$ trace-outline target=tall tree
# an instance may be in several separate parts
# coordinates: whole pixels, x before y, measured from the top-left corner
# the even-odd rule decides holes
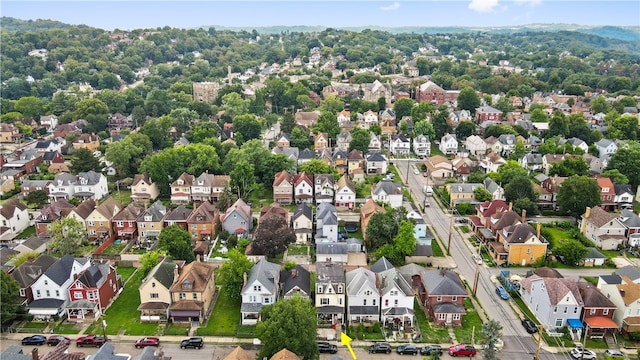
[[[459,141],[464,140],[468,137],[476,134],[477,127],[478,126],[473,123],[469,121],[463,121],[458,124],[458,125],[455,130],[455,132],[456,136]]]
[[[367,153],[369,143],[371,138],[370,137],[370,132],[364,129],[358,127],[351,131],[352,136],[352,140],[349,144],[349,151],[356,149],[364,153]]]
[[[471,87],[468,87],[461,89],[457,99],[458,108],[460,109],[467,110],[471,112],[471,114],[475,114],[475,109],[480,106],[480,98],[475,90]]]
[[[255,169],[254,165],[250,163],[246,160],[242,160],[236,164],[236,165],[230,173],[231,181],[231,187],[237,191],[237,196],[243,199],[247,199],[248,194],[252,191],[256,183],[255,178]]]
[[[572,239],[565,239],[556,247],[553,250],[554,255],[564,257],[564,262],[570,265],[577,266],[585,259],[585,257],[589,250],[579,241]]]
[[[119,141],[110,143],[107,147],[105,158],[112,163],[117,173],[120,178],[130,177],[138,173],[138,169],[142,161],[152,150],[152,143],[148,136],[140,133],[131,133],[123,139]]]
[[[285,113],[282,118],[282,119],[280,123],[280,128],[283,133],[292,133],[293,130],[296,125],[295,118],[294,114],[290,113]]]
[[[166,252],[169,257],[176,260],[185,260],[187,263],[195,260],[195,256],[193,252],[193,247],[191,241],[191,237],[188,232],[178,225],[173,225],[168,227],[163,228],[158,237],[158,248]]]
[[[48,233],[52,240],[50,248],[56,250],[59,254],[81,255],[80,250],[82,242],[86,239],[86,233],[83,224],[72,217],[64,217],[52,223]]]
[[[318,347],[316,343],[317,331],[317,310],[309,300],[296,296],[289,300],[276,302],[272,305],[264,306],[261,311],[261,320],[256,327],[256,335],[263,345],[258,354],[258,358],[269,358],[282,349],[287,349],[303,359],[315,360],[319,358]]]
[[[13,319],[17,318],[20,313],[24,313],[24,307],[21,303],[20,292],[20,284],[5,271],[0,271],[0,297],[3,301],[0,301],[0,318],[3,324],[10,324]]]
[[[272,216],[265,219],[261,222],[256,230],[252,243],[252,250],[254,254],[264,255],[267,257],[274,257],[275,255],[283,253],[289,244],[295,242],[296,238],[295,234],[282,217],[278,216]]]
[[[394,104],[393,109],[396,115],[396,118],[400,120],[401,119],[406,116],[410,116],[411,115],[411,111],[414,105],[415,105],[415,101],[409,98],[402,98],[397,100]]]
[[[92,170],[97,172],[101,172],[103,166],[99,159],[93,156],[93,153],[87,149],[83,148],[75,151],[73,157],[71,161],[70,171],[75,174]]]
[[[587,207],[593,207],[601,204],[600,187],[595,179],[584,176],[571,176],[564,181],[558,191],[557,202],[561,212],[566,213],[577,219],[584,213]]]
[[[366,232],[368,245],[371,250],[374,250],[386,244],[392,244],[394,239],[397,235],[401,224],[406,218],[406,210],[403,206],[399,208],[389,208],[383,213],[377,213],[371,216]]]
[[[261,125],[258,119],[254,115],[250,114],[245,114],[233,117],[233,128],[236,133],[241,134],[244,142],[252,139],[256,139],[260,137],[261,129]]]
[[[238,198],[233,194],[230,184],[226,183],[215,205],[223,214]]]
[[[491,318],[490,320],[484,323],[482,327],[481,334],[486,340],[486,345],[483,351],[483,355],[484,359],[489,360],[497,360],[495,344],[496,345],[498,340],[502,338],[502,326],[500,322]]]
[[[83,119],[87,121],[88,125],[85,131],[96,133],[100,132],[106,129],[108,124],[109,108],[104,102],[96,98],[88,98],[79,101],[76,105],[74,116],[75,119]]]
[[[254,264],[242,253],[236,249],[231,249],[227,255],[228,260],[222,265],[218,271],[218,273],[221,277],[221,282],[225,290],[225,295],[237,302],[241,299],[240,293],[244,283],[244,274],[248,274]]]
[[[338,133],[339,133],[340,129],[337,119],[337,117],[335,113],[328,112],[324,112],[319,116],[317,124],[314,131],[327,133],[330,138],[335,138]]]
[[[531,200],[529,201],[535,202],[538,196],[534,190],[533,185],[531,181],[528,177],[524,176],[517,176],[512,179],[508,182],[504,188],[505,190],[505,197],[507,202],[515,202],[516,200],[525,198]]]
[[[296,147],[300,149],[304,149],[308,148],[312,145],[312,141],[305,131],[297,126],[293,128],[290,134],[290,141],[292,147]]]
[[[634,190],[640,183],[640,144],[635,141],[627,141],[624,145],[620,146],[618,150],[613,154],[607,166],[607,170],[611,170],[616,169],[628,178],[629,183]]]
[[[507,162],[498,168],[498,173],[499,177],[495,180],[499,183],[501,183],[505,186],[512,181],[515,177],[526,177],[528,174],[527,170],[522,167],[517,161],[513,160],[508,160]]]
[[[549,176],[557,175],[563,177],[568,177],[574,175],[588,175],[589,171],[589,167],[583,157],[566,157],[558,163],[553,163],[549,171]]]
[[[430,140],[431,141],[435,140],[435,130],[433,124],[432,124],[427,120],[423,120],[415,123],[414,124],[414,134],[419,135],[423,135],[427,136]]]
[[[304,172],[311,175],[320,174],[334,174],[334,176],[338,176],[337,170],[333,167],[318,159],[313,159],[304,163],[298,167],[298,172],[300,173]]]
[[[553,115],[549,122],[549,130],[545,133],[546,137],[558,136],[563,137],[567,136],[569,133],[569,122],[565,115],[561,111],[556,111]]]
[[[613,183],[617,185],[625,185],[629,184],[629,179],[617,169],[609,169],[611,170],[606,170],[602,172],[601,176],[610,178]]]

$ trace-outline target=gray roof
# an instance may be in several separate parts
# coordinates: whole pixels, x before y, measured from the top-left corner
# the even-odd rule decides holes
[[[346,151],[336,148],[333,153],[332,158],[332,159],[334,162],[341,159],[348,159],[348,154]]]
[[[24,354],[22,346],[14,345],[9,345],[4,351],[0,353],[0,358],[4,360],[32,360],[32,353]]]
[[[346,273],[347,293],[348,296],[352,296],[360,294],[364,287],[373,289],[376,291],[378,291],[376,284],[377,282],[376,274],[372,271],[361,267],[350,271]]]
[[[316,158],[316,154],[314,151],[307,148],[305,149],[299,153],[298,159],[300,160],[309,159],[314,159]]]
[[[379,273],[378,276],[380,280],[380,286],[382,294],[386,293],[394,288],[397,288],[401,290],[405,296],[412,296],[413,292],[411,284],[411,276],[402,274],[398,269],[393,268]]]
[[[280,265],[268,262],[267,260],[262,259],[253,266],[249,272],[248,277],[246,284],[252,284],[257,281],[263,286],[266,290],[271,291],[275,290],[279,275],[280,271]]]
[[[420,272],[421,278],[429,296],[446,295],[468,295],[466,290],[459,277],[458,274],[452,271],[442,269],[440,270],[426,270]]]
[[[47,236],[42,237],[36,236],[32,236],[20,243],[20,245],[22,245],[32,250],[36,250],[37,249],[51,240],[51,238]]]
[[[48,184],[52,182],[52,180],[23,180],[21,183],[21,187],[27,187],[31,188],[32,187],[41,187],[43,188]]]
[[[383,180],[379,182],[378,182],[374,188],[372,190],[372,194],[377,195],[382,193],[390,195],[398,194],[402,194],[402,192],[398,184],[395,183],[391,180]]]
[[[68,173],[58,173],[54,178],[53,182],[56,186],[60,183],[63,185],[68,185],[77,183],[76,182],[76,177]]]
[[[312,210],[306,203],[302,203],[297,205],[296,209],[294,211],[292,219],[294,220],[300,217],[300,216],[304,216],[311,220],[313,219]]]
[[[181,220],[186,222],[186,218],[187,220],[191,214],[193,210],[191,209],[186,208],[185,205],[181,205],[174,209],[173,209],[165,219],[165,221],[177,221]]]
[[[620,284],[622,283],[622,279],[621,276],[617,275],[602,275],[599,277],[604,283],[609,284]]]
[[[516,139],[515,135],[511,134],[503,134],[498,137],[498,141],[503,144],[511,145],[515,145],[516,143]]]
[[[241,305],[241,307],[240,311],[243,312],[260,312],[262,305],[261,303],[244,303],[244,301]]]
[[[380,273],[387,270],[392,269],[395,267],[389,262],[387,258],[383,256],[379,259],[372,265],[371,264],[370,270],[376,273]]]
[[[66,254],[55,263],[46,270],[45,275],[57,284],[61,285],[70,278],[74,263],[75,259],[70,255]]]
[[[640,226],[640,217],[631,210],[627,209],[622,209],[620,215],[620,219],[623,224],[629,228],[639,228]]]
[[[380,312],[378,306],[350,306],[349,309],[349,313],[352,315],[376,315]]]
[[[473,193],[474,190],[478,187],[482,187],[483,185],[484,184],[476,183],[458,183],[456,184],[451,184],[450,188],[451,193]]]
[[[31,262],[28,261],[15,268],[11,274],[14,279],[19,283],[21,288],[26,288],[32,284],[52,265],[58,260],[50,255],[41,255]]]
[[[78,277],[79,280],[89,288],[99,288],[105,282],[110,271],[110,266],[107,264],[97,264],[92,264],[92,265],[81,273]]]
[[[609,139],[604,138],[594,143],[597,147],[600,147],[605,148],[609,146],[614,143],[613,141]]]
[[[80,172],[78,175],[78,184],[82,184],[80,179],[86,179],[87,182],[86,185],[93,185],[97,184],[104,175],[100,173],[98,173],[92,170],[91,170],[87,172]]]
[[[616,196],[617,195],[621,195],[625,193],[628,193],[634,195],[634,191],[632,189],[630,185],[624,184],[614,184],[614,188]]]
[[[431,245],[420,244],[416,244],[414,252],[412,255],[415,256],[423,256],[428,257],[433,256],[433,252],[432,247]]]
[[[543,156],[540,154],[532,153],[524,154],[528,164],[542,164],[542,162]]]
[[[368,153],[366,157],[366,161],[368,162],[377,161],[386,161],[386,158],[379,152],[374,152],[372,153]]]
[[[167,209],[159,199],[150,206],[138,217],[138,221],[144,221],[146,216],[151,216],[151,222],[157,222],[161,220],[167,214]]]
[[[311,286],[310,273],[306,269],[299,265],[296,265],[294,269],[280,272],[280,282],[282,285],[281,289],[285,295],[287,293],[296,287],[298,287],[304,294],[311,295]]]
[[[486,190],[491,194],[493,194],[499,189],[499,185],[492,179],[488,177],[483,181]]]
[[[606,258],[606,256],[604,255],[595,248],[593,247],[588,247],[587,249],[588,251],[586,255],[585,254],[585,259],[599,259]]]
[[[316,244],[316,254],[347,254],[348,250],[348,245],[345,243],[340,243],[333,242],[329,243],[320,243]]]
[[[628,265],[623,267],[616,270],[616,274],[622,277],[627,277],[634,281],[640,278],[640,269],[637,268],[631,265]]]
[[[4,265],[5,264],[9,261],[11,256],[14,255],[19,254],[19,252],[12,249],[6,248],[0,248],[0,265]]]
[[[39,299],[35,300],[28,304],[27,308],[40,309],[58,309],[64,304],[65,300],[52,298],[42,298],[44,299]]]
[[[128,360],[131,358],[127,355],[117,355],[115,352],[115,347],[109,342],[105,342],[95,354],[89,357],[92,360]]]
[[[436,313],[459,313],[463,314],[466,313],[464,307],[453,303],[447,302],[443,303],[440,303],[433,305],[433,311]]]
[[[345,278],[344,269],[343,265],[339,263],[329,262],[316,262],[316,282],[320,282],[329,283],[327,282],[336,283],[345,283]]]
[[[146,278],[147,280],[143,281],[143,283],[153,278],[159,282],[168,289],[170,288],[174,281],[175,271],[177,265],[174,262],[167,258],[166,258],[154,267],[149,273]]]
[[[398,269],[402,274],[407,275],[410,277],[414,275],[420,274],[420,272],[425,270],[425,268],[421,266],[414,263],[409,263],[398,268]]]

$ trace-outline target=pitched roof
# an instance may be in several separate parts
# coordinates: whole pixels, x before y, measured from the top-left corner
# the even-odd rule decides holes
[[[361,218],[363,218],[367,217],[372,214],[378,212],[384,212],[385,210],[382,206],[378,205],[373,199],[369,198],[360,208],[360,212]]]
[[[191,213],[187,219],[187,223],[212,223],[219,211],[214,205],[207,201],[205,201],[199,206],[194,210]]]
[[[194,176],[185,172],[184,172],[170,185],[173,186],[191,186],[196,178]],[[183,181],[183,185],[178,185],[178,181],[179,181],[181,180]]]
[[[338,190],[345,188],[343,187],[348,187],[351,191],[355,193],[355,187],[351,180],[348,178],[346,174],[345,174],[338,180],[337,185]]]
[[[184,267],[178,278],[170,288],[170,292],[180,292],[186,290],[197,292],[201,292],[205,290],[210,280],[212,279],[214,271],[214,265],[197,261],[194,261],[184,266]]]
[[[383,294],[386,293],[395,287],[401,290],[404,296],[413,296],[413,293],[411,283],[411,276],[403,274],[396,268],[392,268],[378,273],[379,282],[381,291]]]
[[[589,212],[589,216],[583,218],[587,221],[599,228],[612,221],[618,218],[617,214],[607,212],[599,206],[594,206],[596,207],[591,208]]]
[[[309,175],[304,172],[297,174],[293,175],[293,179],[294,186],[297,186],[302,183],[305,182],[311,186],[312,186],[313,182],[310,175]]]
[[[224,215],[221,217],[221,221],[225,221],[223,220],[229,215],[233,213],[234,211],[238,213],[243,219],[247,220],[251,218],[251,209],[242,199],[238,199],[237,201],[228,208]]]
[[[264,207],[260,209],[259,223],[265,219],[272,216],[279,216],[286,220],[287,222],[288,218],[288,211],[282,207],[279,203],[274,202],[269,205]]]
[[[438,270],[425,270],[420,272],[421,279],[429,296],[448,295],[460,295],[464,296],[468,295],[466,290],[457,273],[443,269]]]
[[[515,225],[514,225],[509,229],[511,233],[506,240],[509,244],[520,243],[524,243],[537,234],[535,231],[528,223],[520,223]]]
[[[136,202],[132,202],[113,217],[112,220],[137,220],[139,216],[143,213],[144,207],[138,206]]]
[[[90,198],[88,198],[78,205],[74,210],[74,212],[80,216],[81,218],[86,219],[96,207],[96,203],[94,199]]]
[[[23,211],[27,209],[26,205],[25,205],[16,198],[13,198],[8,201],[2,205],[0,207],[0,214],[3,218],[8,219],[12,218],[15,213],[16,209],[20,211]]]
[[[31,236],[25,240],[20,243],[20,245],[28,248],[29,249],[34,250],[38,249],[38,248],[51,240],[51,238],[47,236]]]
[[[621,268],[617,269],[616,270],[616,274],[622,277],[627,277],[633,281],[635,281],[640,278],[640,269],[632,265],[628,265]]]
[[[284,348],[273,355],[270,359],[271,360],[300,360],[300,358],[294,353],[285,348]]]
[[[167,213],[167,209],[161,201],[157,200],[143,212],[139,215],[138,220],[144,222],[146,216],[151,216],[151,222],[156,222],[162,220]]]
[[[255,357],[251,355],[245,350],[239,346],[237,346],[233,351],[226,356],[223,360],[255,360]]]
[[[347,158],[348,156],[348,160],[352,161],[356,161],[363,160],[364,158],[362,152],[358,150],[354,149],[349,152]]]
[[[143,174],[136,174],[134,177],[132,184],[134,186],[143,181],[147,184],[151,184],[152,182],[152,181],[149,175],[145,173]]]
[[[306,203],[302,203],[297,205],[295,211],[294,209],[293,218],[294,220],[300,217],[300,216],[304,216],[308,218],[308,219],[312,219],[312,209]]]
[[[92,264],[91,266],[79,274],[77,279],[85,285],[90,288],[99,288],[106,280],[111,269],[111,267],[107,264]]]
[[[145,283],[151,279],[154,279],[161,283],[165,288],[169,289],[174,282],[175,270],[177,265],[173,261],[168,258],[165,258],[151,270],[145,279],[142,283]]]
[[[390,263],[386,257],[382,256],[381,258],[376,261],[372,266],[371,264],[370,270],[374,272],[375,273],[380,273],[387,270],[392,269],[395,267]]]
[[[344,265],[340,263],[330,262],[316,262],[316,282],[325,283],[345,283]]]
[[[258,282],[268,291],[272,293],[276,291],[276,286],[279,280],[280,270],[280,265],[269,262],[265,259],[261,259],[251,268],[247,277],[245,288],[243,288],[242,292],[243,294],[246,288],[256,282]]]
[[[122,204],[120,203],[112,197],[109,197],[102,203],[94,209],[107,219],[112,219],[122,208]]]
[[[378,182],[372,190],[372,194],[377,195],[381,194],[394,195],[401,195],[402,191],[399,185],[390,180],[383,180]]]
[[[362,267],[346,272],[347,294],[349,296],[359,295],[361,291],[364,287],[368,287],[379,291],[377,287],[377,279],[376,274],[372,271],[365,268]]]
[[[179,205],[178,207],[174,209],[166,216],[165,221],[179,221],[181,220],[186,222],[187,218],[188,218],[192,211],[192,209],[188,209],[185,205]]]
[[[78,181],[77,180],[77,184],[88,185],[95,185],[99,183],[100,179],[104,177],[103,173],[98,173],[92,170],[91,170],[87,172],[80,172],[77,177]]]
[[[42,274],[46,272],[48,268],[59,260],[49,255],[42,254],[32,261],[27,261],[18,266],[12,271],[11,276],[19,283],[21,288],[26,288],[35,282]]]
[[[291,176],[286,170],[282,170],[282,171],[276,174],[274,179],[273,186],[279,186],[285,181],[286,181],[291,184],[292,184]]]
[[[309,296],[311,293],[311,286],[310,273],[303,267],[297,264],[293,269],[286,271],[280,271],[280,282],[282,285],[282,288],[284,295],[296,287]]]
[[[46,276],[57,284],[61,285],[70,278],[73,267],[75,260],[70,254],[66,254],[55,263],[48,268],[45,273]]]

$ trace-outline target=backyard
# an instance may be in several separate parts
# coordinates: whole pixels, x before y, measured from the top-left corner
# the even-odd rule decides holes
[[[219,293],[213,310],[206,325],[206,326],[198,328],[197,335],[202,336],[236,336],[241,319],[240,306],[240,300],[234,300],[230,297],[226,296],[224,286],[220,286],[218,289]]]

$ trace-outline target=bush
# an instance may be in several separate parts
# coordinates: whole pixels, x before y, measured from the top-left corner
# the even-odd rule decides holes
[[[640,332],[630,332],[629,334],[628,332],[629,340],[634,341],[640,341]]]
[[[371,329],[372,329],[372,332],[377,333],[381,333],[381,326],[379,322],[376,322]]]

